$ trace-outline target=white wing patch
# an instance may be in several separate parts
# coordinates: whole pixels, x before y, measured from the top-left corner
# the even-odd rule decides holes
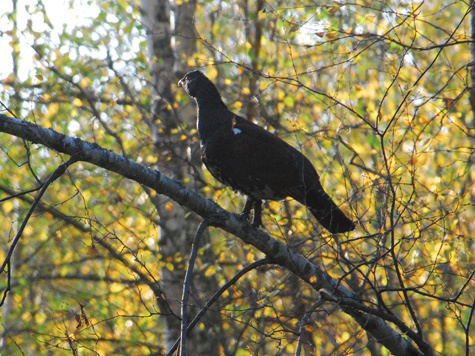
[[[234,128],[232,129],[235,135],[239,135],[237,134],[241,133],[241,130],[237,128]]]

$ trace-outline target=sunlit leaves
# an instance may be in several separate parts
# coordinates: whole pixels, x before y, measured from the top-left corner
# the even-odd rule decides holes
[[[346,3],[335,1],[312,5],[266,3],[264,9],[229,1],[200,1],[195,17],[199,43],[198,53],[185,59],[189,66],[202,69],[218,86],[231,110],[251,118],[304,152],[317,168],[326,191],[358,222],[358,229],[347,238],[331,236],[309,218],[306,209],[292,200],[265,203],[264,224],[269,233],[323,266],[367,300],[384,303],[410,327],[414,327],[403,301],[394,267],[398,265],[405,287],[437,296],[410,294],[429,340],[443,354],[464,342],[459,320],[467,320],[467,307],[442,301],[455,295],[466,284],[473,258],[473,198],[475,194],[473,159],[473,118],[467,95],[470,50],[466,42],[469,26],[465,22],[450,38],[450,34],[467,11],[465,3],[453,3],[436,10],[422,2]],[[160,269],[179,273],[185,268],[187,256],[179,253],[163,257],[157,228],[162,222],[150,200],[172,214],[180,207],[117,176],[78,162],[48,193],[34,223],[24,231],[25,243],[19,253],[21,261],[28,261],[16,269],[15,304],[23,306],[13,315],[40,334],[56,333],[48,347],[95,344],[86,338],[85,320],[89,320],[105,339],[122,341],[129,354],[146,354],[144,339],[149,340],[154,350],[160,341],[160,317],[155,315],[157,295],[150,287],[160,285]],[[181,182],[194,188],[206,184],[200,192],[230,211],[240,212],[244,199],[214,180],[198,161],[196,130],[179,115],[190,99],[173,84],[174,100],[163,107],[176,114],[177,128],[166,131],[157,116],[158,131],[151,132],[149,125],[155,90],[150,87],[149,64],[137,2],[100,2],[77,27],[69,25],[54,32],[58,41],[50,41],[51,31],[43,33],[27,28],[37,52],[31,75],[21,83],[11,74],[1,83],[3,99],[10,106],[21,97],[18,113],[42,125],[76,135],[148,165],[167,167],[177,160],[191,172]],[[291,279],[287,271],[268,268],[251,273],[223,294],[219,307],[221,333],[238,355],[256,352],[275,354],[278,346],[288,354],[295,351],[299,320],[318,297],[317,293]],[[17,191],[36,187],[52,170],[66,158],[36,145],[29,145],[9,137],[2,137],[2,186]],[[197,261],[198,270],[208,279],[221,286],[240,269],[263,256],[231,236],[223,236],[220,230],[210,230]],[[313,314],[307,329],[315,346],[314,354],[346,353],[350,343],[359,351],[367,346],[359,327],[328,306]],[[19,200],[7,200],[1,204],[2,222],[9,227],[4,246],[14,237],[15,225],[30,205],[33,194]],[[152,145],[189,142],[189,152],[178,158],[170,150],[156,156]],[[97,351],[109,355],[116,351],[114,342],[100,341]],[[470,306],[473,285],[468,283],[461,300]],[[78,320],[67,321],[69,307],[84,326],[75,331]],[[48,282],[51,288],[41,288],[41,298],[28,298]],[[15,55],[22,49],[18,43],[11,43]],[[76,299],[89,303],[79,309]],[[196,286],[197,294],[211,293]],[[452,342],[439,340],[441,332]],[[330,334],[336,344],[327,343]]]

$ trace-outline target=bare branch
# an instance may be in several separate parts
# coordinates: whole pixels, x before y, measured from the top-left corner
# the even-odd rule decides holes
[[[39,202],[49,186],[53,182],[60,177],[65,173],[67,168],[72,164],[76,162],[72,157],[69,161],[59,166],[50,176],[43,185],[40,191],[36,197],[25,217],[8,251],[4,261],[0,267],[0,273],[4,272],[6,267],[9,263],[16,246],[17,245],[30,218]]]
[[[200,224],[196,233],[193,240],[191,253],[189,258],[187,271],[185,277],[183,285],[182,306],[181,338],[180,349],[180,356],[186,356],[186,341],[188,322],[187,306],[192,274],[194,269],[195,262],[198,251],[199,243],[201,236],[208,226],[208,222],[205,220],[200,223]]]
[[[213,296],[212,296],[187,327],[187,334],[191,331],[201,318],[225,291],[229,289],[233,285],[243,276],[250,271],[269,262],[267,258],[264,258],[253,263],[244,268],[231,279],[215,292]],[[177,348],[180,341],[179,338],[165,356],[171,356]]]

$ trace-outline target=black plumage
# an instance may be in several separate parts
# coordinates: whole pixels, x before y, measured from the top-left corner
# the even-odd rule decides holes
[[[324,190],[319,180],[319,176],[310,161],[300,152],[276,136],[246,119],[231,112],[224,103],[214,84],[201,71],[193,71],[186,74],[178,83],[197,103],[197,124],[201,145],[202,160],[210,172],[217,180],[248,196],[242,215],[248,218],[252,209],[254,209],[254,225],[262,225],[261,214],[262,199],[281,200],[289,196],[306,206],[321,224],[332,233],[348,232],[354,229],[355,225],[336,205]]]

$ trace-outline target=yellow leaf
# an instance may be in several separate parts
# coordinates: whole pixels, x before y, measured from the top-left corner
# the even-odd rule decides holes
[[[164,266],[170,271],[174,271],[175,268],[173,264],[172,263],[168,263]]]
[[[8,214],[9,212],[13,210],[13,202],[11,200],[7,200],[3,205],[2,203],[2,209],[4,212],[4,213]]]
[[[91,82],[91,80],[87,77],[80,79],[79,85],[81,88],[85,88],[89,86]]]
[[[246,257],[246,261],[249,263],[253,262],[255,259],[255,257],[254,253],[250,252],[249,252]]]
[[[95,178],[91,176],[88,176],[84,178],[83,181],[84,182],[91,184],[95,184],[96,183]]]
[[[42,324],[46,321],[47,317],[48,316],[44,313],[40,312],[39,313],[35,313],[34,317],[37,324]]]
[[[76,98],[75,98],[72,103],[74,103],[72,104],[76,107],[81,107],[83,104],[81,100],[82,99]]]
[[[174,210],[174,206],[172,202],[167,202],[165,205],[165,209],[168,211],[172,211]]]
[[[372,14],[369,14],[365,15],[365,20],[366,24],[370,24],[374,23],[374,22],[376,18],[376,16]]]
[[[53,104],[48,106],[48,111],[45,116],[44,116],[46,120],[48,120],[56,115],[59,109],[59,105],[57,103],[53,103]]]
[[[123,285],[118,283],[113,283],[109,284],[110,291],[113,293],[119,293],[123,291]]]
[[[205,277],[209,277],[215,274],[216,274],[217,270],[216,272],[216,267],[212,266],[210,266],[205,272]]]
[[[208,78],[211,80],[216,79],[218,73],[215,67],[210,67],[207,73]]]
[[[41,102],[45,102],[50,100],[52,97],[49,93],[45,93],[41,99],[40,100]]]
[[[26,236],[31,236],[34,230],[32,226],[31,225],[27,225],[24,230],[23,235]]]
[[[235,108],[233,109],[239,110],[242,106],[242,102],[240,101],[236,101],[233,106]]]

